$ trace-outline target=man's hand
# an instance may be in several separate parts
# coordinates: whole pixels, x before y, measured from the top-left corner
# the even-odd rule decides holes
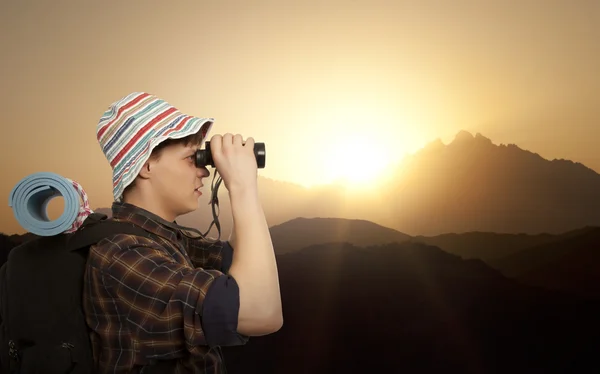
[[[211,151],[215,166],[222,178],[226,188],[231,192],[233,190],[250,188],[257,189],[257,163],[254,151],[254,146],[255,140],[251,137],[247,138],[244,145],[242,135],[238,134],[234,136],[227,132],[225,135],[214,135],[210,141]]]

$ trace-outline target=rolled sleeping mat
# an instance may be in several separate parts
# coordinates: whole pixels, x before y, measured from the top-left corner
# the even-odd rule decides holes
[[[52,172],[38,172],[25,177],[14,186],[9,195],[9,205],[13,210],[14,215],[21,226],[29,232],[42,236],[51,236],[75,231],[92,211],[89,208],[89,202],[83,188],[76,182]],[[64,210],[60,217],[55,220],[49,220],[47,213],[47,207],[50,201],[59,196],[63,196],[64,204]]]

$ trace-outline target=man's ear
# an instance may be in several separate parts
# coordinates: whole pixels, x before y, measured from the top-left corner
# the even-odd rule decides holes
[[[140,171],[138,175],[140,178],[145,179],[149,179],[150,177],[151,163],[149,160],[145,162]]]

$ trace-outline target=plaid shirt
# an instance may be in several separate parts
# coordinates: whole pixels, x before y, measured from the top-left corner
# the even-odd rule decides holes
[[[92,349],[98,373],[124,373],[147,372],[141,368],[161,360],[168,360],[177,367],[169,372],[180,373],[219,373],[223,365],[218,345],[244,345],[249,338],[236,332],[239,307],[239,289],[236,282],[227,272],[232,261],[233,251],[228,242],[206,243],[182,235],[180,231],[167,226],[168,222],[145,210],[130,204],[113,202],[113,219],[130,221],[146,230],[152,238],[121,234],[103,240],[90,248],[84,279],[83,301],[86,321],[91,330]]]

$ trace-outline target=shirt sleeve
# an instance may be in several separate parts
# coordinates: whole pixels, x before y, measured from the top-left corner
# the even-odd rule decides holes
[[[212,345],[213,338],[224,346],[222,336],[233,336],[237,323],[237,315],[239,311],[239,289],[233,285],[233,278],[213,269],[194,268],[178,263],[170,256],[156,247],[156,243],[149,239],[130,235],[119,235],[113,239],[110,252],[106,254],[111,260],[105,271],[105,284],[113,296],[118,298],[130,325],[134,328],[141,340],[148,342],[147,354],[165,359],[176,357],[179,350],[186,349],[192,354],[202,355],[197,346]],[[213,290],[211,298],[224,300],[214,300],[205,305],[206,297],[209,290]],[[235,315],[236,321],[235,326],[230,319]],[[208,326],[209,337],[202,325]],[[235,329],[227,332],[220,330],[229,328]],[[217,312],[222,313],[228,317],[220,317]],[[216,293],[212,288],[217,284]],[[204,316],[205,310],[209,313]],[[235,304],[237,298],[237,309]]]
[[[215,280],[207,292],[204,304],[203,313],[203,326],[208,344],[212,346],[228,346],[243,345],[248,342],[249,337],[237,332],[240,301],[238,284],[232,276],[228,275],[222,275]]]
[[[215,243],[208,243],[204,242],[199,239],[188,239],[187,247],[189,257],[196,268],[215,269],[223,273],[227,273],[232,263],[233,255],[233,249],[231,245],[228,241],[219,241]]]

